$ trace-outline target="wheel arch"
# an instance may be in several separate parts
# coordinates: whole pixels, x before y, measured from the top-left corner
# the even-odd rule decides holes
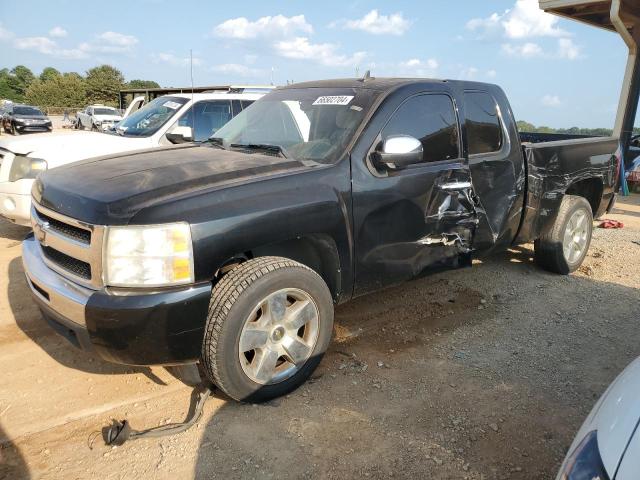
[[[602,200],[604,191],[604,183],[601,177],[590,177],[588,178],[579,180],[570,184],[565,192],[565,195],[571,195],[583,197],[588,201],[592,209],[593,217],[596,218],[605,212],[603,212]]]
[[[342,290],[342,272],[340,258],[337,245],[331,236],[320,234],[306,234],[293,238],[287,239],[253,248],[249,251],[236,254],[221,264],[215,276],[219,278],[229,271],[233,266],[250,259],[269,256],[280,257],[296,261],[310,268],[320,275],[327,285],[335,303],[338,303],[344,299],[345,294]]]

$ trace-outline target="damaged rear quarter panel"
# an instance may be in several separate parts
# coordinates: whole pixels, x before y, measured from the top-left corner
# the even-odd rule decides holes
[[[571,186],[583,180],[596,179],[602,182],[603,192],[598,211],[603,204],[608,204],[615,191],[616,175],[616,166],[615,153],[618,147],[618,140],[614,138],[593,138],[551,142],[537,144],[525,143],[523,149],[528,168],[526,209],[520,231],[514,243],[524,243],[532,241],[547,233],[552,227],[564,195]]]

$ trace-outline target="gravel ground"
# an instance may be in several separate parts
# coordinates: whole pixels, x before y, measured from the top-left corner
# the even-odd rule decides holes
[[[0,222],[0,367],[0,478],[109,478],[317,478],[552,479],[579,425],[606,386],[640,351],[637,320],[640,309],[640,196],[621,200],[612,218],[626,222],[623,230],[596,230],[590,253],[581,271],[567,278],[550,274],[533,265],[530,245],[476,263],[473,268],[434,276],[356,300],[337,309],[334,343],[311,382],[287,397],[259,406],[238,404],[218,396],[207,402],[202,420],[191,431],[172,437],[136,441],[117,448],[106,448],[98,438],[89,446],[91,435],[113,418],[129,418],[134,427],[141,428],[183,419],[192,391],[166,369],[134,369],[106,364],[69,347],[43,324],[23,282],[18,243],[26,230]]]

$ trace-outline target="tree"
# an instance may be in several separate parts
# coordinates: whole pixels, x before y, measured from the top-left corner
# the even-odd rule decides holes
[[[89,103],[100,103],[113,106],[118,106],[119,100],[119,91],[124,87],[124,78],[121,72],[112,66],[105,65],[88,69],[86,77],[87,99]]]
[[[18,65],[10,71],[3,69],[0,72],[0,97],[11,100],[15,102],[22,102],[26,91],[30,84],[34,81],[35,77],[31,71],[31,70],[24,66]]]
[[[128,82],[125,88],[132,89],[143,89],[160,88],[160,86],[157,82],[149,80],[142,80],[136,79]]]
[[[85,80],[78,75],[72,75],[67,74],[55,76],[45,81],[37,80],[32,83],[26,93],[26,99],[28,103],[44,108],[53,107],[60,107],[81,108],[85,106],[86,102],[86,87]]]
[[[61,75],[59,71],[56,69],[52,67],[47,67],[45,68],[44,68],[39,77],[40,80],[44,82],[48,80],[52,79]]]

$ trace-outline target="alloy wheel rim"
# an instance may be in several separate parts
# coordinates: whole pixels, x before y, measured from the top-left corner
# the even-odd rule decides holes
[[[587,212],[583,209],[579,209],[573,213],[566,225],[565,229],[563,245],[564,257],[568,263],[573,264],[581,258],[586,248],[588,240],[588,217]]]
[[[309,294],[299,289],[288,288],[277,291],[265,297],[252,312],[246,320],[240,335],[238,345],[239,359],[244,373],[253,381],[262,385],[276,384],[286,380],[294,375],[304,366],[311,356],[319,336],[319,312],[316,304]]]

